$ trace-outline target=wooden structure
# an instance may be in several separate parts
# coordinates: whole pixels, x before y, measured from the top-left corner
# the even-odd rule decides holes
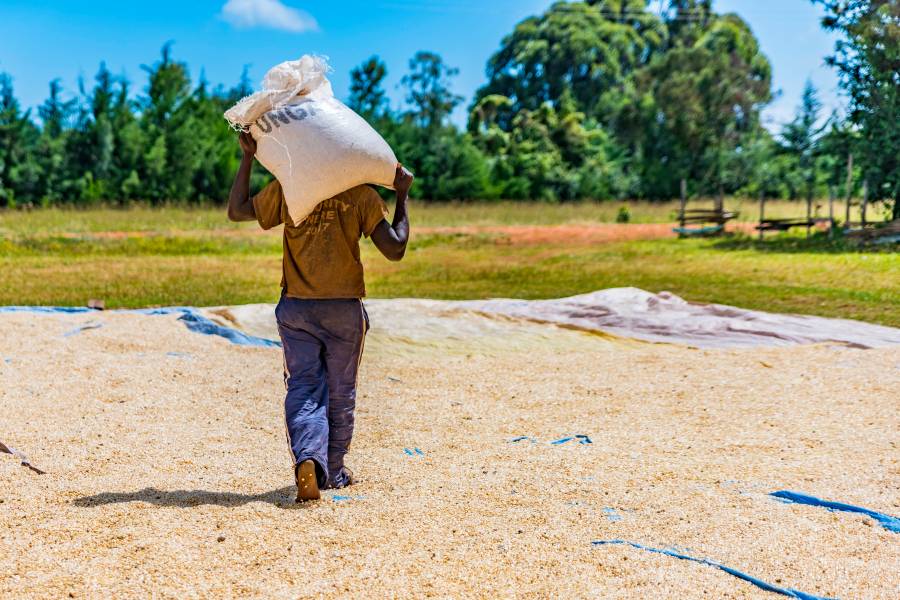
[[[721,235],[725,230],[725,224],[730,220],[737,218],[739,211],[724,211],[723,198],[721,188],[717,195],[713,208],[687,208],[687,196],[686,181],[681,179],[681,200],[678,215],[679,226],[672,229],[680,237],[689,237]]]
[[[867,211],[869,200],[868,183],[864,182],[862,199],[858,204],[860,208],[860,220],[855,222],[849,220],[850,210],[849,202],[847,209],[847,220],[844,225],[844,232],[847,238],[859,241],[864,244],[900,244],[900,219],[895,219],[886,223],[868,221],[867,216]]]
[[[813,215],[812,197],[807,197],[806,204],[806,214],[805,218],[797,218],[769,219],[765,218],[765,194],[760,194],[760,214],[759,223],[756,227],[759,233],[759,238],[762,239],[765,231],[787,231],[794,227],[805,227],[807,237],[809,237],[812,228],[820,224],[828,224],[830,232],[834,227],[833,212],[833,199],[829,200],[829,217],[824,219]]]
[[[813,214],[811,191],[808,191],[806,202],[806,213],[805,218],[765,219],[765,196],[763,192],[760,196],[760,213],[759,224],[755,227],[759,234],[759,239],[762,240],[765,231],[787,231],[795,227],[806,227],[806,237],[811,235],[812,228],[822,224],[828,224],[829,237],[833,237],[835,224],[834,213],[834,201],[835,197],[834,190],[829,187],[829,216],[825,219]],[[849,223],[852,200],[853,166],[853,157],[852,153],[848,155],[846,188],[847,190],[845,223]],[[865,200],[863,206],[863,215],[865,212]],[[816,214],[820,207],[816,206]]]
[[[849,154],[847,158],[845,213],[843,232],[848,238],[858,240],[863,243],[900,243],[900,219],[885,223],[873,223],[867,219],[867,211],[869,204],[869,193],[868,182],[864,180],[862,187],[862,198],[858,200],[853,198],[853,155]],[[821,224],[828,224],[829,237],[834,237],[835,227],[835,217],[834,206],[836,195],[834,188],[829,188],[828,218],[818,217],[818,211],[821,207],[817,204],[814,216],[812,196],[806,198],[806,218],[769,219],[765,218],[765,195],[761,192],[759,201],[760,205],[759,223],[756,227],[759,233],[759,240],[763,239],[764,231],[787,231],[794,227],[805,227],[808,238],[812,228]],[[855,206],[859,207],[860,221],[851,221],[851,209]]]
[[[853,185],[853,156],[851,152],[848,156],[847,166],[845,216],[843,227],[844,231],[848,236],[866,238],[864,234],[858,234],[858,231],[872,229],[881,230],[885,227],[880,227],[867,220],[867,211],[869,203],[869,189],[867,180],[863,181],[861,200],[854,200],[852,195]],[[858,205],[860,209],[860,220],[855,222],[851,220],[851,208]],[[896,222],[892,222],[887,225],[888,230]]]
[[[867,210],[869,202],[868,184],[866,180],[863,184],[863,195],[862,199],[858,201],[854,201],[849,193],[848,195],[846,209],[846,216],[844,224],[844,228],[845,232],[849,232],[855,228],[864,229],[873,225],[872,223],[867,220]],[[851,206],[860,206],[860,221],[851,221]]]

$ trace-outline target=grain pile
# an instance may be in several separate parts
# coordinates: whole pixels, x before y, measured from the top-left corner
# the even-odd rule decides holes
[[[28,470],[12,455],[0,453],[0,597],[230,597],[382,596],[770,598],[776,596],[718,569],[625,545],[594,545],[595,540],[623,540],[716,561],[778,586],[817,595],[846,598],[896,598],[900,592],[900,536],[868,516],[779,502],[767,494],[787,489],[900,515],[900,374],[900,352],[894,348],[862,350],[836,346],[709,350],[628,341],[512,320],[480,320],[474,330],[490,331],[490,340],[472,338],[464,328],[420,346],[391,335],[390,310],[381,310],[365,348],[355,437],[348,462],[361,481],[349,489],[325,493],[321,502],[295,505],[282,422],[281,354],[277,348],[244,347],[187,330],[176,316],[121,313],[50,315],[0,314],[0,440],[24,453],[45,475]]]

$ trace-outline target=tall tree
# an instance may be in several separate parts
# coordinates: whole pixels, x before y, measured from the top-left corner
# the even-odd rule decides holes
[[[710,25],[717,17],[712,7],[712,0],[670,0],[664,12],[664,18],[667,28],[667,47],[685,46],[690,47],[696,44],[699,39],[708,29]]]
[[[238,84],[229,90],[225,96],[229,104],[233,104],[245,97],[251,95],[253,92],[253,86],[249,76],[249,65],[244,65]]]
[[[733,178],[727,172],[730,156],[759,126],[759,111],[771,98],[771,68],[749,26],[737,15],[729,14],[711,19],[706,30],[691,44],[680,42],[664,53],[657,54],[648,66],[638,71],[615,100],[609,103],[615,116],[612,123],[619,138],[630,147],[642,180],[646,182],[644,194],[651,197],[672,197],[678,193],[678,182],[682,178],[697,182],[707,192],[719,189]]]
[[[144,155],[142,179],[148,198],[155,200],[174,200],[190,196],[193,173],[203,158],[199,153],[199,141],[194,134],[195,122],[190,112],[191,84],[187,64],[172,59],[170,42],[162,47],[160,60],[150,66],[142,66],[149,76],[145,96],[140,99],[141,109],[141,124],[146,136],[148,148]]]
[[[512,101],[505,96],[495,95],[485,96],[473,109],[468,123],[478,145],[487,153],[497,195],[508,199],[542,199],[551,201],[584,198],[603,199],[625,195],[629,187],[622,173],[616,146],[604,130],[577,108],[577,104],[570,92],[564,92],[557,109],[548,101],[535,110],[521,109],[515,114],[511,113]]]
[[[69,134],[70,122],[78,99],[62,100],[62,86],[59,79],[55,79],[50,82],[48,99],[37,109],[42,124],[42,128],[37,147],[37,159],[41,169],[40,189],[36,194],[40,201],[47,204],[62,202],[65,198],[71,174],[69,162],[70,158],[66,150],[66,140]]]
[[[113,156],[116,148],[112,120],[112,109],[115,96],[114,87],[114,78],[105,63],[101,63],[100,68],[95,78],[95,84],[89,96],[92,121],[90,128],[90,135],[92,142],[93,154],[91,158],[91,171],[94,177],[103,182],[103,188],[108,187],[108,180],[112,178]],[[101,193],[101,199],[108,199],[107,193]]]
[[[490,57],[487,66],[488,83],[477,91],[473,106],[488,95],[501,95],[511,99],[514,113],[521,109],[535,110],[545,102],[556,105],[567,89],[571,93],[579,109],[593,116],[598,98],[606,91],[621,84],[630,73],[648,61],[664,39],[664,27],[657,16],[646,10],[643,0],[599,0],[591,2],[556,2],[542,15],[527,18],[518,24],[512,33],[503,38],[500,49]]]
[[[827,128],[819,138],[818,142],[820,159],[820,167],[826,184],[840,197],[846,197],[849,192],[846,188],[847,178],[848,157],[859,144],[860,134],[853,124],[839,118],[838,114],[832,114],[829,120]],[[851,181],[854,189],[849,191],[851,193],[860,186],[861,174],[858,160],[854,166]]]
[[[794,119],[783,128],[781,135],[785,150],[794,160],[804,196],[808,200],[814,196],[817,180],[817,167],[818,141],[824,127],[818,125],[821,103],[818,99],[817,92],[811,81],[807,79],[802,95],[801,102]]]
[[[458,69],[446,66],[439,54],[419,50],[409,62],[409,73],[402,78],[401,82],[407,91],[406,101],[413,109],[412,113],[413,119],[428,131],[441,126],[456,106],[464,99],[451,91],[451,79],[458,74]]]
[[[88,203],[113,199],[117,196],[117,182],[118,174],[115,164],[118,148],[117,142],[118,134],[113,113],[117,98],[116,79],[108,69],[105,63],[101,62],[92,87],[88,89],[84,81],[79,80],[80,102],[76,111],[74,128],[66,138],[66,148],[71,175],[78,180],[72,184],[69,199]]]
[[[863,173],[873,198],[893,199],[893,219],[900,219],[900,4],[895,0],[811,0],[816,4],[823,6],[826,12],[821,24],[826,29],[841,34],[841,38],[836,42],[834,54],[825,60],[838,71],[840,82],[850,101],[848,119],[859,129],[860,139],[853,154],[862,165]]]
[[[379,117],[383,111],[386,100],[386,95],[382,85],[387,75],[387,69],[385,63],[376,56],[372,56],[351,71],[350,96],[348,106],[365,117],[370,119]]]
[[[33,157],[33,148],[38,135],[37,127],[30,121],[30,111],[22,111],[19,103],[15,96],[11,77],[5,73],[0,73],[0,206],[14,206],[20,197],[24,200],[34,198],[40,178],[39,166]]]
[[[203,158],[194,164],[191,182],[194,197],[201,201],[213,201],[224,197],[239,163],[234,142],[234,133],[228,123],[221,118],[222,113],[230,106],[229,98],[230,94],[222,89],[210,90],[205,75],[201,74],[200,81],[183,109],[191,115],[191,129],[196,150]]]
[[[139,173],[141,166],[143,155],[146,150],[146,137],[135,113],[138,104],[129,97],[129,83],[124,74],[117,77],[115,95],[111,111],[111,120],[113,124],[115,151],[114,158],[116,174],[115,188],[110,191],[113,198],[122,202],[130,200],[147,198]]]
[[[64,130],[68,128],[71,115],[77,102],[74,98],[66,101],[62,99],[62,84],[58,78],[51,81],[49,85],[49,95],[47,99],[38,109],[38,114],[41,120],[43,132],[49,136],[55,138],[61,136]]]

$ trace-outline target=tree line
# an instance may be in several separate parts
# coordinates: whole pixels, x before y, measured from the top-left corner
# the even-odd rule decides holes
[[[808,81],[794,119],[774,134],[761,125],[761,110],[772,100],[771,66],[748,24],[739,15],[715,13],[712,0],[670,0],[662,12],[650,11],[646,0],[587,0],[555,3],[542,14],[520,21],[487,62],[486,81],[470,102],[467,126],[463,131],[449,122],[450,115],[465,99],[452,91],[456,71],[434,52],[420,51],[411,58],[401,84],[406,96],[403,108],[390,108],[384,88],[387,66],[375,55],[352,70],[348,104],[374,125],[417,176],[414,195],[427,199],[538,199],[550,201],[627,198],[667,199],[678,196],[682,178],[696,194],[743,194],[790,198],[855,193],[864,182],[871,199],[893,199],[896,215],[900,185],[900,10],[893,0],[812,0],[826,9],[823,26],[843,34],[829,62],[837,70],[850,106],[846,115],[823,118],[816,90]],[[0,74],[0,206],[149,202],[219,202],[226,197],[239,158],[233,133],[221,113],[253,90],[245,70],[235,87],[211,87],[202,75],[195,84],[185,63],[174,58],[169,44],[155,63],[145,67],[148,85],[136,95],[125,77],[115,76],[102,64],[91,85],[81,81],[77,96],[66,99],[59,80],[50,81],[48,97],[35,113],[19,106],[9,74]],[[846,176],[849,155],[854,155],[852,178]],[[260,185],[267,175],[256,173]]]

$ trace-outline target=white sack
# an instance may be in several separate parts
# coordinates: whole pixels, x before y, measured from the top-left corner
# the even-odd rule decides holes
[[[353,187],[367,183],[392,188],[397,162],[394,153],[385,141],[366,121],[336,98],[326,77],[327,65],[322,58],[305,55],[298,60],[284,62],[272,68],[265,76],[262,90],[243,99],[225,113],[225,118],[233,127],[249,132],[257,142],[257,158],[281,183],[290,217],[297,225],[321,202]]]

